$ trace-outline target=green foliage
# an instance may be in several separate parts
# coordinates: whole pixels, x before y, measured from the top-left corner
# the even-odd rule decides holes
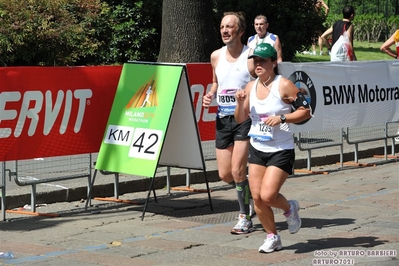
[[[345,5],[350,5],[354,7],[357,15],[363,14],[367,14],[384,15],[387,17],[395,15],[399,15],[397,12],[399,12],[398,8],[399,2],[396,0],[366,0],[368,1],[362,0],[350,0],[352,1],[344,0],[324,0],[330,8],[330,13],[335,14],[342,16],[342,10]]]
[[[390,36],[398,29],[399,29],[399,16],[392,16],[388,18],[386,22],[387,30],[387,36],[383,39],[386,39]]]
[[[395,32],[399,27],[399,16],[392,16],[387,19],[384,15],[372,14],[364,14],[360,15],[356,15],[353,23],[355,28],[354,33],[354,40],[359,41],[377,42],[385,40]],[[326,21],[326,25],[332,26],[335,21],[342,20],[342,15],[333,14],[335,15],[329,15]]]
[[[162,0],[133,1],[129,0],[115,1],[110,0],[108,4],[112,5],[109,24],[110,28],[110,35],[109,45],[103,59],[104,63],[123,63],[131,60],[150,61],[156,61],[159,50],[160,42],[161,12]]]
[[[103,15],[103,11],[107,6],[99,0],[31,0],[27,1],[21,0],[0,0],[0,65],[73,65],[81,58],[94,55],[98,52],[102,44],[100,40],[96,38],[96,28],[92,26]]]
[[[356,17],[356,22],[355,26],[356,26],[354,33],[354,39],[360,41],[366,41],[370,42],[371,41],[376,42],[379,40],[382,33],[385,30],[386,26],[385,19],[383,15],[378,15],[364,14],[366,15],[361,15]]]
[[[0,0],[0,66],[37,65],[85,65],[120,64],[131,60],[156,62],[160,46],[162,19],[162,0]],[[356,8],[355,27],[355,41],[382,42],[399,27],[399,16],[394,16],[395,12],[399,12],[398,0],[379,1],[375,0],[363,1],[325,0],[331,9],[327,19],[315,13],[313,0],[263,0],[213,0],[215,33],[220,37],[219,29],[220,21],[224,11],[243,11],[246,15],[247,29],[244,42],[254,33],[253,20],[256,15],[265,14],[270,22],[269,31],[278,35],[282,43],[284,60],[288,61],[294,58],[296,52],[308,48],[317,35],[338,20],[342,19],[342,7],[347,4],[352,5]],[[219,47],[224,45],[219,37]]]

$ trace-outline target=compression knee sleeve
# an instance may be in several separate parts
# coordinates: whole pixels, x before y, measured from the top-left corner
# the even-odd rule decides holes
[[[245,181],[238,183],[236,183],[236,188],[239,206],[240,208],[240,213],[244,214],[249,215],[249,209],[250,193],[249,184],[247,178]]]

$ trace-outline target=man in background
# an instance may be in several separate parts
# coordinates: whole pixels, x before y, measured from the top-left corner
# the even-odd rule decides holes
[[[263,43],[268,43],[274,47],[276,49],[277,53],[277,63],[282,62],[282,52],[281,43],[279,37],[273,33],[267,32],[269,25],[267,18],[263,15],[259,15],[255,17],[254,22],[254,29],[255,27],[256,34],[248,38],[247,45],[253,51],[258,44]]]

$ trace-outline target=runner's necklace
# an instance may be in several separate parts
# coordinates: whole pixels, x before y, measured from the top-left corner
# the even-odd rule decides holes
[[[270,91],[269,85],[270,87],[271,83],[268,85],[265,84],[271,79],[271,74],[269,77],[265,82],[261,81],[265,88],[266,88]]]

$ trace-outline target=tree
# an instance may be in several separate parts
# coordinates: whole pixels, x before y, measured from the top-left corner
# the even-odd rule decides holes
[[[163,0],[162,13],[162,28],[161,43],[158,61],[163,62],[185,63],[192,62],[209,62],[210,54],[218,47],[212,20],[212,4],[211,0]]]

